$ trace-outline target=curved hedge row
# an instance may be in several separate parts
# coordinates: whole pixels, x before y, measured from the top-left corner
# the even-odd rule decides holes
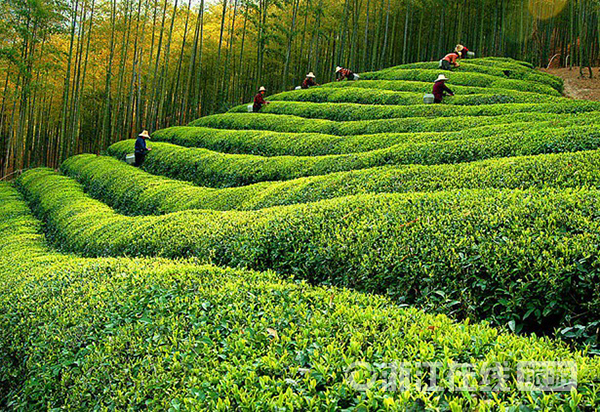
[[[192,209],[235,210],[254,210],[268,207],[311,202],[343,196],[371,193],[399,193],[461,189],[475,189],[496,188],[503,189],[591,187],[600,187],[600,151],[586,151],[581,152],[498,159],[451,165],[421,166],[417,165],[380,167],[277,182],[262,183],[233,188],[217,189],[195,186],[190,183],[153,175],[128,165],[113,158],[93,155],[80,155],[70,158],[62,164],[61,171],[79,182],[91,196],[128,215],[142,215],[163,214]]]
[[[272,156],[292,155],[299,156],[312,156],[363,152],[390,147],[396,144],[465,139],[476,137],[480,138],[495,135],[508,135],[531,130],[532,126],[531,122],[514,122],[509,124],[492,125],[477,127],[470,127],[456,131],[408,133],[382,133],[378,134],[341,136],[315,133],[290,133],[250,130],[219,129],[200,127],[179,126],[158,130],[152,134],[153,141],[165,142],[187,147],[199,147],[226,153]],[[534,123],[537,129],[573,126],[592,122],[598,117],[598,113],[591,113],[585,116],[566,117],[556,121],[542,121]]]
[[[600,197],[597,190],[527,191],[468,190],[433,193],[364,195],[249,212],[185,211],[162,216],[128,217],[116,214],[111,208],[85,195],[79,184],[50,170],[40,169],[23,173],[18,182],[35,211],[45,220],[50,238],[62,248],[91,256],[131,256],[194,257],[220,265],[258,269],[270,269],[314,282],[328,282],[374,293],[382,293],[405,302],[440,308],[451,301],[456,315],[492,319],[502,324],[510,320],[531,329],[551,330],[573,315],[583,322],[600,316],[600,291],[597,287],[599,264],[596,245],[600,242]]]
[[[331,88],[313,87],[308,89],[284,92],[269,97],[269,101],[290,101],[320,103],[351,103],[385,105],[423,105],[423,94],[410,92],[399,92],[384,90],[348,87],[344,88]],[[527,93],[512,91],[507,91],[502,93],[496,93],[461,95],[451,96],[444,99],[444,104],[461,106],[518,103],[546,103],[551,102],[558,103],[567,99],[541,94]]]
[[[419,117],[452,117],[475,116],[497,116],[518,113],[536,113],[553,114],[582,113],[600,110],[600,102],[564,99],[564,101],[552,103],[515,103],[473,106],[439,105],[429,105],[425,104],[405,106],[391,105],[365,105],[349,103],[339,103],[335,104],[286,101],[274,101],[262,109],[260,113],[271,114],[279,114],[337,121],[353,121]],[[239,113],[247,112],[246,104],[231,109],[230,112]]]
[[[521,406],[535,408],[566,406],[573,396],[581,396],[580,407],[598,408],[596,374],[600,362],[546,339],[518,337],[483,325],[457,324],[442,315],[430,315],[415,309],[401,308],[383,297],[330,288],[312,287],[302,283],[280,281],[273,274],[231,270],[160,260],[86,259],[57,254],[47,250],[38,231],[40,226],[13,188],[0,183],[0,357],[0,406],[7,409],[126,410],[188,410],[275,409],[318,410],[330,408],[408,409],[417,407],[471,410]],[[451,383],[443,377],[450,363],[505,364],[509,376],[507,391],[485,398],[466,397],[460,392],[359,392],[352,388],[346,369],[355,361],[378,363],[382,361],[421,362],[426,352],[428,361],[444,364],[438,385],[445,388]],[[552,394],[532,398],[514,386],[517,361],[576,361],[578,372],[577,393],[563,396]]]
[[[562,82],[562,80],[556,76],[539,70],[532,64],[528,62],[516,60],[509,58],[503,58],[487,57],[485,58],[477,58],[465,60],[463,59],[461,63],[466,62],[470,65],[485,66],[497,68],[503,68],[521,71],[537,74],[547,78],[557,80]]]
[[[471,61],[477,64],[482,65],[506,65],[508,64],[513,65],[517,65],[522,66],[529,69],[535,69],[535,67],[532,63],[511,58],[507,57],[490,56],[490,57],[472,59]]]
[[[385,143],[384,135],[335,136],[318,133],[289,133],[258,130],[245,130],[219,129],[204,127],[177,126],[155,131],[152,135],[152,141],[165,142],[187,147],[199,147],[226,153],[259,155],[264,156],[291,155],[308,156],[313,155],[336,154],[368,150],[385,147],[398,142],[398,140],[403,138],[403,134],[389,134],[388,142],[392,142],[391,144]],[[372,138],[377,140],[371,148],[364,148]]]
[[[510,79],[522,80],[544,84],[550,86],[560,92],[563,92],[563,80],[557,77],[526,68],[518,64],[500,63],[489,65],[479,64],[476,60],[460,61],[460,67],[452,69],[452,73],[459,73],[463,72],[470,73],[481,73],[501,78]],[[418,63],[406,64],[382,70],[381,73],[393,72],[397,70],[414,69],[418,69],[439,70],[438,66],[440,62],[420,62]]]
[[[472,139],[399,144],[388,148],[353,154],[305,157],[301,156],[282,156],[266,157],[247,155],[225,154],[204,149],[186,148],[166,143],[154,143],[143,168],[151,173],[193,182],[203,186],[220,187],[237,186],[264,181],[283,180],[393,164],[432,164],[465,162],[495,157],[541,154],[596,149],[600,147],[600,126],[549,129]],[[117,142],[108,148],[109,155],[122,159],[133,150],[134,140]]]
[[[428,82],[401,80],[362,80],[354,82],[331,82],[320,85],[319,88],[324,89],[329,89],[333,88],[338,89],[351,87],[372,90],[383,90],[403,92],[431,93],[433,84]],[[483,87],[465,86],[451,84],[451,88],[457,95],[488,94],[496,94],[517,93],[524,95],[539,96],[540,93],[520,91],[509,89]],[[551,97],[559,97],[557,96],[548,96]]]
[[[566,120],[575,119],[580,119],[582,124],[597,125],[597,112],[573,114],[558,114],[534,113],[520,113],[498,116],[467,116],[461,117],[459,126],[455,119],[449,117],[439,118],[410,118],[386,119],[367,121],[353,121],[341,122],[319,119],[309,119],[297,116],[262,113],[228,113],[206,116],[192,122],[187,126],[200,127],[207,127],[220,129],[278,131],[288,133],[319,133],[343,136],[385,133],[422,132],[438,132],[449,131],[464,128],[504,124],[515,122],[544,122],[548,121],[560,123]]]
[[[452,72],[447,75],[449,85],[456,85],[510,89],[519,91],[532,92],[560,96],[561,92],[546,84],[536,83],[523,80],[504,79],[494,76],[478,73]],[[361,74],[361,79],[370,80],[406,80],[413,81],[434,82],[442,71],[438,69],[405,69],[389,68],[381,71],[371,72]]]

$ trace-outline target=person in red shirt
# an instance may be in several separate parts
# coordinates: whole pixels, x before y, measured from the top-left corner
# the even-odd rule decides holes
[[[311,72],[307,74],[307,75],[301,86],[302,89],[309,89],[309,88],[314,86],[318,86],[318,85],[315,81],[315,74],[314,76],[313,72]]]
[[[253,112],[259,112],[262,108],[264,106],[270,103],[264,99],[264,95],[266,92],[266,88],[263,86],[261,86],[258,93],[255,95],[254,99],[253,108]]]
[[[355,73],[348,69],[343,68],[339,66],[337,67],[336,68],[336,79],[337,81],[341,81],[345,79],[352,80],[357,80],[359,76],[355,74]]]
[[[460,60],[460,56],[458,52],[454,52],[447,54],[440,62],[439,68],[445,70],[450,70],[455,67],[459,67],[460,65],[458,61],[459,58]]]
[[[433,88],[432,94],[434,95],[434,103],[442,103],[443,98],[446,93],[451,96],[455,96],[451,89],[446,86],[445,81],[448,80],[445,75],[441,74],[435,82]]]
[[[468,49],[464,46],[460,44],[458,44],[455,49],[455,52],[458,53],[461,59],[465,59],[468,58],[469,49]]]

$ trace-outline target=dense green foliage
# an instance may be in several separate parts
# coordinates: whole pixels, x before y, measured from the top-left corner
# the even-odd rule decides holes
[[[309,119],[297,116],[287,115],[277,115],[265,113],[226,113],[204,117],[191,122],[188,126],[241,130],[263,130],[293,133],[321,133],[342,136],[365,134],[414,132],[439,132],[455,130],[459,128],[480,127],[479,126],[509,124],[515,122],[534,122],[543,121],[559,122],[564,119],[581,118],[585,124],[597,124],[597,112],[584,113],[578,114],[552,114],[531,112],[533,113],[520,113],[495,116],[462,116],[458,122],[456,118],[449,117],[433,118],[409,118],[387,119],[364,121],[349,121],[341,122],[319,119]]]
[[[388,299],[350,291],[282,281],[270,273],[258,273],[152,259],[87,259],[48,251],[40,232],[42,224],[31,216],[29,209],[14,189],[0,183],[0,357],[0,403],[13,409],[113,409],[188,410],[273,409],[300,410],[356,407],[401,410],[420,405],[443,408],[493,410],[504,405],[555,408],[575,400],[581,407],[598,408],[596,373],[599,362],[545,339],[517,337],[483,325],[456,324],[444,315],[434,316],[414,309],[398,307]],[[446,370],[452,362],[505,363],[510,376],[514,377],[516,363],[524,360],[553,361],[565,358],[577,362],[579,382],[577,392],[531,398],[527,392],[516,392],[511,378],[507,391],[475,398],[454,392],[358,392],[351,387],[346,370],[354,362],[424,361],[424,355],[429,362],[441,362]],[[438,384],[446,389],[451,383],[441,378]]]
[[[319,87],[313,87],[309,89],[286,92],[269,97],[269,101],[296,101],[318,103],[348,103],[390,105],[416,105],[423,104],[423,94],[411,92],[401,92],[385,90],[349,87],[343,88]],[[453,105],[483,105],[507,103],[529,103],[534,100],[538,102],[552,102],[557,103],[566,99],[547,95],[507,90],[495,93],[458,95],[445,99],[443,103]]]
[[[188,0],[3,0],[0,4],[0,95],[0,175],[42,164],[55,167],[68,156],[84,152],[98,153],[114,141],[135,137],[142,127],[153,130],[186,123],[197,116],[221,112],[251,98],[261,84],[274,93],[297,87],[310,70],[321,84],[334,80],[334,68],[339,64],[358,73],[421,61],[432,62],[424,66],[436,69],[438,60],[462,42],[478,56],[510,56],[530,62],[525,63],[505,58],[487,58],[464,61],[464,69],[474,67],[474,73],[535,84],[557,86],[556,80],[532,71],[532,67],[571,67],[592,78],[592,66],[598,66],[600,0],[364,0],[343,1],[321,0]]]
[[[17,410],[440,410],[597,410],[600,404],[597,376],[600,361],[586,356],[599,353],[600,277],[600,134],[598,102],[571,101],[557,96],[563,83],[511,59],[475,59],[449,75],[466,86],[452,86],[458,95],[437,106],[420,105],[423,91],[429,91],[430,63],[392,68],[366,77],[411,77],[407,80],[361,80],[278,94],[263,113],[228,113],[199,119],[186,126],[154,131],[145,163],[140,169],[119,161],[134,150],[132,139],[109,146],[106,157],[88,153],[70,158],[57,171],[47,168],[24,171],[13,186],[0,183],[0,366],[0,409]],[[502,361],[512,379],[506,392],[455,392],[442,377],[442,392],[367,390],[354,389],[345,370],[357,360],[377,366],[387,362],[441,362],[443,370],[458,362]],[[573,360],[578,366],[577,390],[565,393],[531,393],[517,390],[515,365],[522,360],[541,361]],[[568,350],[564,342],[514,335],[531,332],[559,337],[572,344]],[[482,324],[469,326],[470,319],[508,328],[511,334]]]
[[[560,96],[560,91],[550,85],[542,83],[510,79],[487,74],[461,71],[448,73],[449,84],[454,84],[468,86],[498,88],[547,94],[556,96]],[[403,80],[429,82],[433,83],[442,71],[439,69],[403,69],[394,67],[379,71],[366,73],[361,74],[361,78],[367,80]]]
[[[498,65],[513,65],[513,64],[524,67],[528,69],[535,69],[536,66],[529,62],[521,60],[517,60],[509,57],[490,56],[483,58],[478,58],[471,61],[479,65],[495,66]]]
[[[205,149],[187,148],[166,143],[154,143],[152,152],[148,156],[148,162],[144,164],[144,169],[150,172],[182,180],[187,180],[206,186],[219,187],[236,186],[264,181],[285,180],[301,177],[394,164],[432,164],[465,162],[495,157],[540,154],[596,149],[600,147],[600,126],[594,127],[575,126],[566,128],[556,128],[502,135],[492,135],[488,137],[442,141],[421,141],[398,144],[390,147],[361,153],[323,156],[278,156],[266,157],[250,155],[226,154]],[[124,159],[125,155],[133,150],[134,140],[115,143],[108,150],[109,155]]]
[[[188,147],[200,147],[225,153],[251,154],[265,156],[279,156],[283,155],[306,156],[352,153],[356,153],[389,147],[396,144],[411,142],[439,141],[512,134],[531,131],[532,122],[518,121],[523,119],[513,118],[514,122],[507,118],[506,124],[472,127],[449,127],[448,131],[436,132],[402,133],[387,133],[343,136],[318,133],[296,133],[274,132],[262,130],[249,130],[219,129],[203,127],[176,127],[159,130],[151,135],[154,141],[166,142]],[[579,115],[566,115],[547,117],[553,120],[540,121],[536,116],[535,129],[551,128],[594,124],[598,118],[596,111]]]
[[[319,88],[324,89],[328,89],[333,88],[337,89],[349,87],[353,89],[359,88],[370,90],[383,90],[403,92],[431,93],[433,85],[432,82],[413,81],[403,80],[361,80],[353,82],[331,82],[320,85]],[[530,94],[534,96],[540,95],[540,93],[519,91],[508,89],[469,86],[465,86],[448,83],[454,92],[460,95],[485,94],[496,94],[517,93],[521,95]],[[549,98],[558,96],[541,94]]]
[[[429,305],[464,316],[493,319],[502,322],[518,320],[533,328],[559,326],[572,314],[592,320],[600,314],[600,298],[596,284],[598,273],[598,257],[589,254],[589,245],[600,242],[600,199],[596,190],[527,190],[523,191],[471,190],[430,193],[363,195],[248,212],[192,210],[159,216],[129,217],[117,214],[108,206],[87,196],[79,184],[50,170],[38,169],[24,174],[18,182],[33,208],[47,223],[49,238],[63,249],[91,256],[133,256],[194,257],[220,265],[249,267],[258,270],[271,269],[314,282],[330,282],[366,291],[383,293],[405,302]]]
[[[471,189],[497,188],[508,189],[536,187],[541,188],[600,187],[600,151],[585,151],[581,152],[485,160],[478,162],[449,165],[423,166],[417,165],[380,167],[277,182],[268,182],[233,188],[218,189],[196,186],[190,183],[153,175],[108,157],[91,155],[80,155],[71,158],[61,166],[61,171],[80,182],[87,193],[126,214],[133,215],[161,214],[193,209],[236,210],[250,210],[282,205],[304,203],[357,194],[432,191],[466,188]]]
[[[563,82],[560,78],[541,72],[535,72],[517,63],[501,62],[495,62],[492,64],[484,59],[473,59],[475,60],[460,61],[460,66],[452,70],[453,73],[461,72],[474,73],[481,73],[503,78],[521,80],[540,83],[548,85],[560,92],[563,90]],[[402,65],[390,68],[380,71],[380,73],[385,73],[394,72],[399,69],[429,69],[438,70],[439,62],[422,62]]]
[[[425,104],[404,106],[390,105],[367,105],[347,103],[339,103],[335,104],[285,101],[275,101],[263,108],[261,112],[267,113],[300,116],[306,118],[326,119],[335,121],[368,120],[419,117],[435,117],[492,116],[497,116],[515,113],[528,113],[532,112],[552,114],[581,113],[596,111],[600,110],[600,102],[566,100],[559,103],[537,103],[495,104],[468,106],[446,105],[429,105]],[[232,109],[230,112],[247,112],[246,104]]]

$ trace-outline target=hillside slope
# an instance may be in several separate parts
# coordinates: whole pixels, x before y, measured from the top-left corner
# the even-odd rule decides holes
[[[473,59],[448,76],[457,95],[440,105],[422,105],[422,97],[439,73],[431,63],[401,66],[363,75],[362,80],[276,94],[262,113],[246,113],[246,105],[181,126],[153,132],[152,149],[140,170],[120,161],[133,150],[133,140],[115,143],[104,156],[80,155],[67,160],[58,171],[42,168],[23,173],[14,186],[0,185],[0,355],[9,361],[0,365],[0,406],[15,410],[25,408],[195,410],[498,410],[507,407],[552,410],[599,409],[598,358],[593,357],[600,320],[599,258],[600,234],[600,104],[561,98],[562,81],[513,60]],[[518,379],[522,362],[574,362],[578,387],[566,392],[530,392],[520,390]],[[410,363],[414,373],[420,361],[440,364],[439,391],[390,390],[389,371],[399,362]],[[476,365],[472,392],[457,390],[458,377],[446,373],[462,362]],[[508,378],[503,389],[485,390],[484,366],[502,364]],[[579,350],[559,340],[518,334],[553,335],[557,329],[567,342],[572,337],[592,345]],[[356,386],[372,379],[368,392]]]

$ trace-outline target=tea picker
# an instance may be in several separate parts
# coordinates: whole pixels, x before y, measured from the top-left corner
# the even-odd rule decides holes
[[[319,85],[315,82],[315,78],[316,76],[312,73],[314,72],[311,72],[307,74],[306,77],[301,86],[301,89],[309,89],[309,88],[314,86],[318,86]]]
[[[433,103],[437,104],[442,103],[443,98],[446,93],[451,96],[455,96],[451,89],[448,88],[445,83],[448,79],[444,74],[440,74],[434,84],[433,88],[432,95],[425,95],[427,100],[428,96],[433,97]]]
[[[251,112],[259,112],[262,108],[264,106],[269,104],[271,102],[265,101],[264,96],[266,92],[266,88],[263,86],[261,86],[257,94],[255,95],[253,104],[248,106],[248,111]]]
[[[450,70],[453,68],[459,67],[460,65],[458,61],[460,58],[460,53],[455,51],[446,55],[439,63],[439,68],[443,70]]]
[[[351,71],[351,70],[337,66],[336,69],[336,81],[341,81],[346,79],[349,80],[358,80],[360,76]]]
[[[135,148],[134,155],[126,155],[126,162],[132,164],[132,160],[134,160],[133,165],[139,168],[144,163],[146,155],[152,149],[147,147],[146,140],[150,138],[150,136],[147,130],[145,130],[139,134],[136,140],[135,144]]]
[[[459,54],[460,58],[464,59],[471,58],[475,58],[475,53],[470,51],[464,45],[460,44],[458,44],[455,49],[455,52]]]

